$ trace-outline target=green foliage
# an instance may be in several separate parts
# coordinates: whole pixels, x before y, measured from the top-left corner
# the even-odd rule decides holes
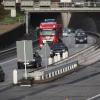
[[[18,22],[24,22],[25,16],[24,18],[24,14],[19,13],[18,12],[16,17],[11,17],[10,12],[0,21],[0,24],[10,24]]]

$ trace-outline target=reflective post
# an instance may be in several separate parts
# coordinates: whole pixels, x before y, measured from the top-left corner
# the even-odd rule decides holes
[[[18,82],[17,74],[18,76],[17,71],[15,68],[13,71],[13,84],[17,84]]]

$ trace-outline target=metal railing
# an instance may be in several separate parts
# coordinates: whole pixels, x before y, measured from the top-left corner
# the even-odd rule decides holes
[[[30,6],[25,4],[24,6],[24,3],[22,7],[21,5],[21,9],[22,11],[37,12],[58,12],[56,11],[60,12],[64,12],[62,11],[67,12],[65,11],[74,12],[100,12],[100,2],[85,2],[81,4],[82,3],[72,3],[74,2],[69,3],[55,2],[51,2],[51,5],[47,6],[49,5],[40,5],[40,3],[39,2],[35,2],[32,7],[32,5],[30,5]]]
[[[100,2],[69,2],[71,3],[63,2],[51,2],[50,6],[44,5],[46,4],[42,5],[41,6],[40,2],[34,2],[33,5],[34,8],[40,8],[44,7],[53,8],[60,8],[73,7],[100,7]],[[22,2],[24,7],[24,2],[26,7],[30,5],[25,3],[28,1],[24,1]],[[32,6],[31,4],[30,6]]]

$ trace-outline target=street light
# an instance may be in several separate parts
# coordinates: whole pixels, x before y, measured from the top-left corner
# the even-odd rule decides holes
[[[27,79],[27,69],[26,66],[27,68],[26,63],[27,65],[26,60],[26,51],[25,40],[24,41],[24,58],[25,64],[24,62],[25,68],[25,79]]]

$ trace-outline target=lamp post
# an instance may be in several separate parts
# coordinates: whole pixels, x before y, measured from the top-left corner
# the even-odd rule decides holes
[[[25,79],[27,79],[27,69],[26,66],[27,68],[26,63],[27,65],[26,60],[26,51],[25,40],[24,41],[24,58],[25,64],[24,62],[25,68]]]

